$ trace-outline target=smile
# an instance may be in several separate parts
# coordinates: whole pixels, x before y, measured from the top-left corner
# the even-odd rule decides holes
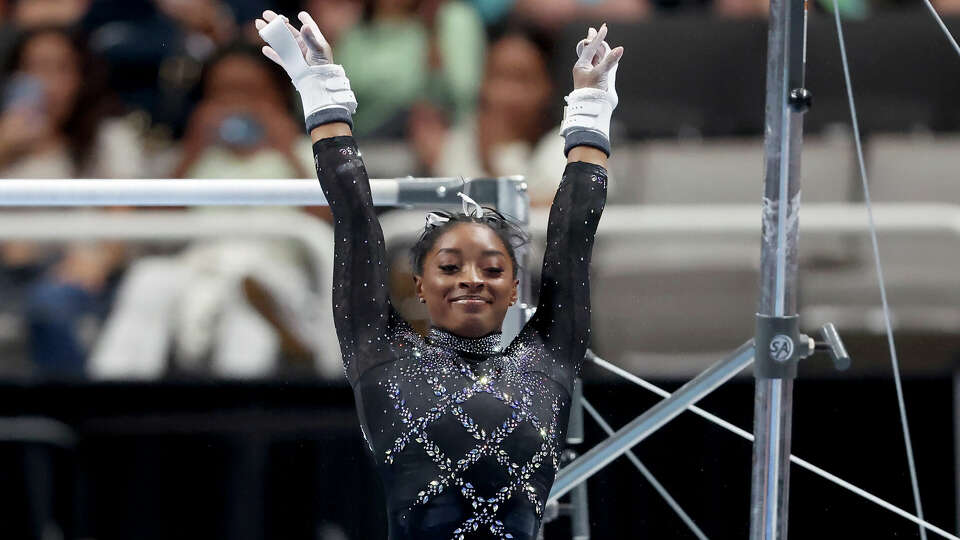
[[[452,303],[463,304],[485,304],[491,302],[481,296],[469,295],[462,296],[456,297],[451,300]]]

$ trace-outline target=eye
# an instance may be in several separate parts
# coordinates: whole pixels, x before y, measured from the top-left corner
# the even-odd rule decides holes
[[[500,274],[504,272],[504,268],[494,267],[490,267],[486,269],[487,271],[493,273]]]
[[[440,270],[446,273],[452,273],[457,271],[458,270],[458,266],[454,264],[448,264],[444,265],[439,265]]]

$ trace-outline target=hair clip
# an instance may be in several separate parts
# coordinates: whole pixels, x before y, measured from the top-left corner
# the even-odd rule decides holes
[[[465,215],[483,219],[484,211],[480,204],[475,201],[464,193],[459,191],[457,194],[462,200],[462,208]],[[472,211],[469,207],[469,204],[473,206]]]
[[[438,226],[449,221],[449,217],[444,216],[433,212],[429,212],[426,216],[426,221],[425,228],[430,229]]]

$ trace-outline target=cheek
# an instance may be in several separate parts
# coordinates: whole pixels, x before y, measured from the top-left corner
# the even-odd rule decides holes
[[[445,295],[448,290],[455,284],[454,280],[441,274],[424,275],[422,288],[424,296],[433,297],[439,297]]]
[[[493,283],[491,283],[491,289],[495,291],[498,301],[505,302],[510,302],[513,291],[513,285],[514,279],[509,276],[497,280]]]

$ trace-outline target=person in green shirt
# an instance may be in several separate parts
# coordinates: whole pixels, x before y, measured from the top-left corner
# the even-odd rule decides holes
[[[459,119],[473,112],[482,73],[486,38],[482,20],[473,7],[461,1],[449,0],[365,0],[364,15],[360,23],[346,31],[338,44],[338,58],[351,75],[352,88],[362,106],[354,116],[354,133],[361,137],[401,137],[405,130],[407,112],[412,104],[427,95],[432,101],[449,104]]]

